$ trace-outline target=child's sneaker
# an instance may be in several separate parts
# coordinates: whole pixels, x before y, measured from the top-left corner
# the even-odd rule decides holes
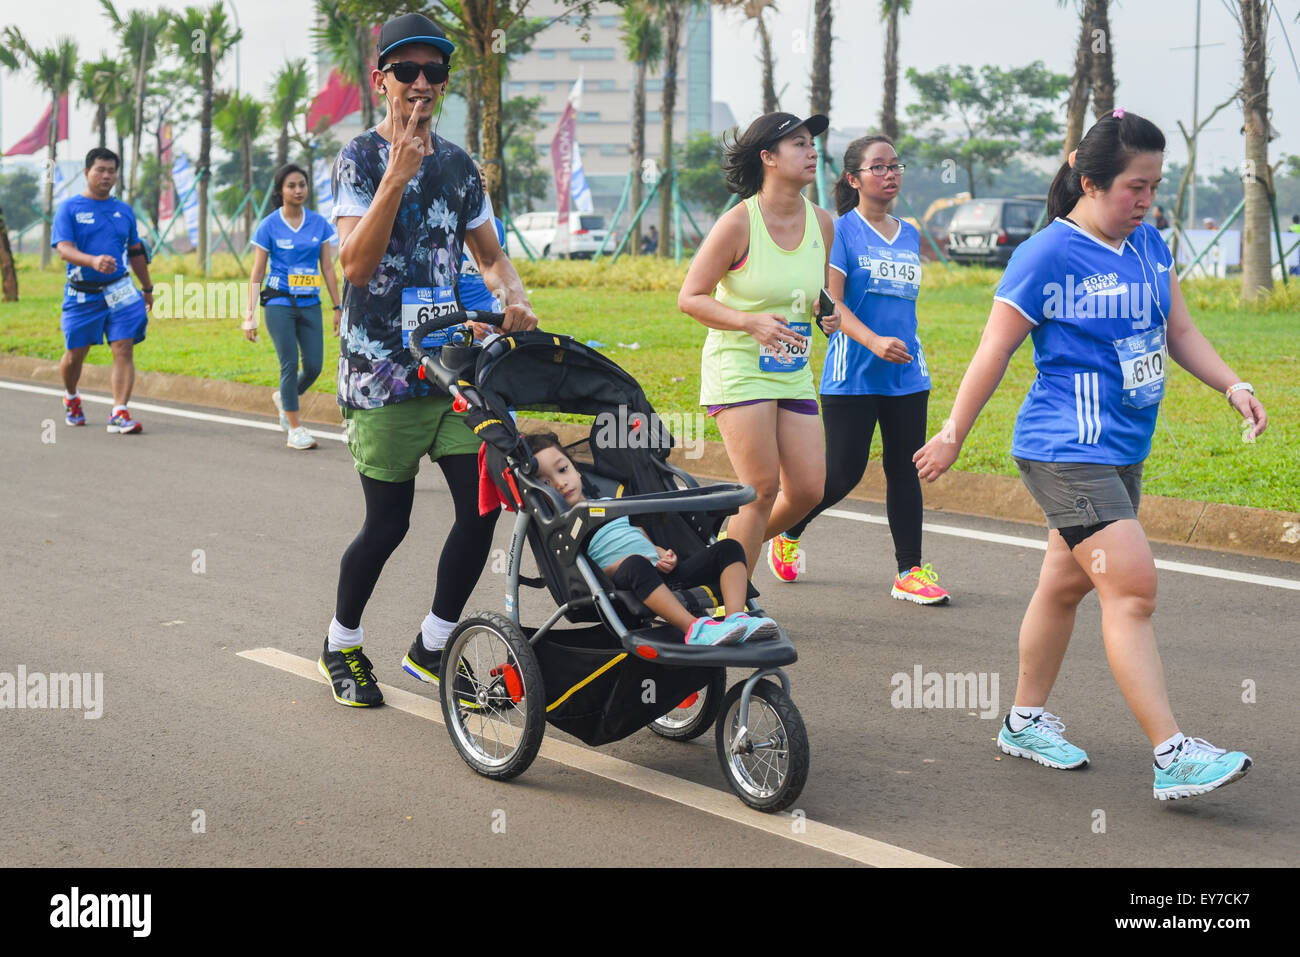
[[[1009,719],[1004,719],[997,741],[1000,750],[1007,754],[1029,759],[1048,767],[1060,769],[1071,769],[1085,767],[1088,762],[1087,754],[1064,739],[1062,733],[1065,726],[1057,716],[1044,712],[1020,732],[1012,732],[1008,723]]]
[[[937,576],[929,562],[922,566],[913,566],[906,575],[896,576],[891,592],[892,597],[926,605],[944,603],[948,602],[950,597],[947,591],[937,585]]]
[[[729,645],[739,643],[744,637],[747,629],[743,624],[700,617],[694,620],[685,635],[685,643],[695,645]]]
[[[728,623],[738,623],[744,625],[746,629],[744,636],[740,639],[740,643],[752,640],[764,640],[777,637],[779,633],[779,627],[773,619],[766,617],[751,616],[744,612],[736,612],[726,617],[724,621]]]
[[[779,534],[771,540],[767,556],[770,569],[779,580],[787,582],[793,582],[798,578],[799,546],[799,539],[791,539]]]
[[[111,433],[126,434],[138,433],[142,431],[142,425],[137,421],[132,419],[128,411],[124,410],[111,414],[107,427],[107,432]]]
[[[79,396],[70,399],[65,396],[64,400],[65,412],[65,420],[68,425],[73,426],[84,426],[86,420],[81,404],[81,400]]]
[[[284,409],[279,391],[275,390],[272,394],[272,400],[278,414],[280,427],[287,433],[291,431],[291,426]]]
[[[1251,759],[1242,752],[1219,749],[1200,738],[1184,738],[1179,752],[1164,769],[1154,766],[1155,774],[1152,796],[1160,800],[1171,800],[1202,794],[1233,782],[1244,776],[1252,765]]]

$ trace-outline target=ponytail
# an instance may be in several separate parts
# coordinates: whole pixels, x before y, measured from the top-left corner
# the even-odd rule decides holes
[[[1109,189],[1117,176],[1124,172],[1135,155],[1145,152],[1164,152],[1165,140],[1163,133],[1149,120],[1120,108],[1100,118],[1080,141],[1075,151],[1073,167],[1067,160],[1057,172],[1048,193],[1047,214],[1049,222],[1068,215],[1083,195],[1082,177],[1087,176],[1093,185],[1103,190]]]
[[[847,168],[843,170],[834,184],[833,197],[837,214],[842,216],[857,205],[859,199],[857,191],[848,184],[848,172]]]

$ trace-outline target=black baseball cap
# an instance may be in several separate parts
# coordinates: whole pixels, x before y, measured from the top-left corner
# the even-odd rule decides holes
[[[428,18],[418,13],[409,13],[389,20],[381,26],[377,41],[377,61],[382,62],[387,53],[400,46],[411,43],[424,43],[435,47],[444,52],[449,59],[456,48],[442,30]]]
[[[811,136],[815,138],[825,132],[829,124],[828,116],[821,114],[814,114],[802,120],[794,114],[775,112],[760,117],[751,125],[751,130],[763,149],[770,149],[783,138],[801,127],[807,128]]]

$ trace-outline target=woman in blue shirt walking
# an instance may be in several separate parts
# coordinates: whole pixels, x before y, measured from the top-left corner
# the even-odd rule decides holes
[[[1012,451],[1024,482],[1045,513],[1050,535],[1039,582],[1021,625],[1019,679],[1013,706],[997,736],[1001,751],[1055,768],[1083,767],[1088,755],[1063,737],[1064,723],[1043,709],[1066,652],[1079,602],[1095,587],[1101,603],[1103,638],[1110,667],[1128,704],[1154,748],[1154,797],[1163,800],[1199,795],[1241,778],[1252,764],[1248,755],[1184,736],[1173,715],[1152,624],[1156,592],[1155,560],[1137,515],[1143,462],[1149,453],[1169,357],[1206,384],[1224,393],[1230,406],[1246,420],[1246,438],[1253,441],[1267,426],[1265,409],[1193,324],[1174,272],[1172,257],[1156,229],[1143,222],[1161,177],[1165,139],[1158,127],[1118,108],[1094,125],[1059,171],[1048,195],[1048,226],[1017,248],[1001,281],[981,343],[963,379],[949,421],[915,456],[919,476],[931,482],[954,464],[965,439],[1025,337],[1032,336],[1037,374],[1016,420]]]
[[[338,240],[334,229],[319,213],[303,208],[307,197],[307,176],[302,169],[290,163],[279,170],[274,177],[272,199],[275,209],[258,226],[252,241],[255,248],[247,310],[242,327],[248,340],[257,342],[256,304],[260,298],[280,364],[280,388],[271,394],[290,448],[302,450],[316,447],[316,442],[299,421],[299,398],[319,376],[323,361],[323,338],[319,291],[323,280],[333,302],[333,333],[338,336],[341,303],[329,244]],[[260,289],[264,276],[267,281],[265,290]]]

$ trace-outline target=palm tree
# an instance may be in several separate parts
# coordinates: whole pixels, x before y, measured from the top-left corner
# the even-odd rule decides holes
[[[816,0],[814,14],[814,36],[813,63],[810,79],[810,113],[830,115],[831,99],[831,59],[833,39],[832,26],[832,0]],[[827,161],[827,144],[828,132],[824,132],[820,140],[818,189],[817,202],[831,205],[828,196],[822,195],[822,189],[829,187],[824,181],[824,172]]]
[[[35,75],[37,85],[47,91],[53,99],[48,130],[47,173],[45,179],[44,215],[41,268],[47,267],[51,259],[51,232],[53,216],[53,174],[57,157],[57,143],[61,101],[76,81],[78,52],[74,41],[67,37],[57,39],[54,46],[38,49],[33,48],[17,27],[9,26],[3,30],[3,44],[0,48],[0,63],[16,71],[25,62]]]
[[[278,129],[275,165],[278,170],[289,162],[289,148],[294,122],[302,113],[300,105],[306,100],[308,88],[306,59],[299,58],[285,63],[274,75],[269,92],[270,100],[269,110],[271,121]]]
[[[367,130],[375,125],[375,105],[371,88],[370,73],[374,56],[374,42],[371,36],[370,18],[353,11],[338,0],[316,0],[316,8],[321,24],[313,28],[312,35],[319,47],[327,53],[345,80],[360,90],[362,124]]]
[[[1080,11],[1080,28],[1074,70],[1067,103],[1066,132],[1064,142],[1064,155],[1067,159],[1082,137],[1089,96],[1093,99],[1096,119],[1113,112],[1115,84],[1113,66],[1113,40],[1108,18],[1108,0],[1082,0]],[[1064,6],[1067,0],[1058,0],[1058,6]]]
[[[1093,38],[1092,49],[1092,83],[1095,117],[1099,119],[1114,110],[1115,83],[1113,65],[1113,37],[1108,18],[1108,0],[1088,0],[1088,6],[1092,7]]]
[[[762,76],[761,81],[764,113],[776,112],[780,108],[774,85],[774,60],[770,37],[763,15],[769,10],[776,10],[776,0],[715,0],[716,5],[723,7],[742,11],[746,19],[753,21],[760,41],[760,61],[762,65]]]
[[[1243,109],[1246,153],[1242,176],[1245,196],[1242,245],[1242,299],[1250,302],[1273,289],[1270,244],[1273,205],[1272,176],[1268,161],[1268,142],[1270,137],[1267,50],[1267,20],[1270,5],[1266,0],[1238,0],[1230,6],[1240,28],[1243,47],[1243,80],[1239,93]]]
[[[148,73],[156,61],[163,35],[172,15],[163,9],[152,12],[133,10],[124,18],[117,12],[110,0],[100,0],[102,11],[110,21],[114,33],[118,36],[122,49],[122,56],[132,74],[133,97],[132,154],[127,192],[127,203],[134,203],[135,198],[144,118],[143,113]]]
[[[181,59],[195,61],[199,72],[202,95],[200,115],[200,149],[198,161],[198,260],[206,271],[208,248],[208,210],[214,89],[216,68],[235,42],[242,38],[242,32],[232,28],[222,4],[218,2],[207,8],[187,7],[181,12],[172,14],[166,32],[167,43]]]
[[[682,43],[682,32],[686,19],[699,8],[698,0],[649,0],[656,11],[663,30],[664,52],[664,78],[661,109],[662,123],[662,155],[666,176],[660,188],[659,215],[659,242],[658,253],[661,258],[669,256],[672,216],[671,188],[675,178],[673,167],[673,120],[676,103],[679,54]]]
[[[262,131],[264,107],[253,95],[224,94],[220,99],[213,119],[224,148],[232,152],[239,152],[241,159],[241,176],[243,195],[248,198],[253,192],[252,158],[253,144]],[[246,199],[243,208],[245,239],[251,237],[255,223],[255,205],[252,199]]]
[[[633,92],[632,137],[632,165],[631,211],[639,210],[642,202],[644,186],[641,175],[645,162],[646,73],[657,69],[663,55],[663,39],[652,10],[643,0],[633,0],[622,10],[622,36],[625,54],[636,65]],[[640,221],[636,221],[629,245],[632,254],[639,254],[641,237]]]
[[[100,60],[82,62],[78,77],[78,100],[83,103],[89,102],[95,105],[96,113],[94,124],[98,139],[98,147],[107,147],[107,122],[111,110],[123,102],[130,102],[133,83],[133,78],[117,60],[102,54]]]
[[[911,14],[911,0],[881,0],[880,11],[880,20],[886,23],[886,40],[885,44],[883,92],[880,125],[882,134],[896,141],[899,135],[897,112],[897,99],[899,66],[898,55],[899,43],[898,22],[900,14]]]

